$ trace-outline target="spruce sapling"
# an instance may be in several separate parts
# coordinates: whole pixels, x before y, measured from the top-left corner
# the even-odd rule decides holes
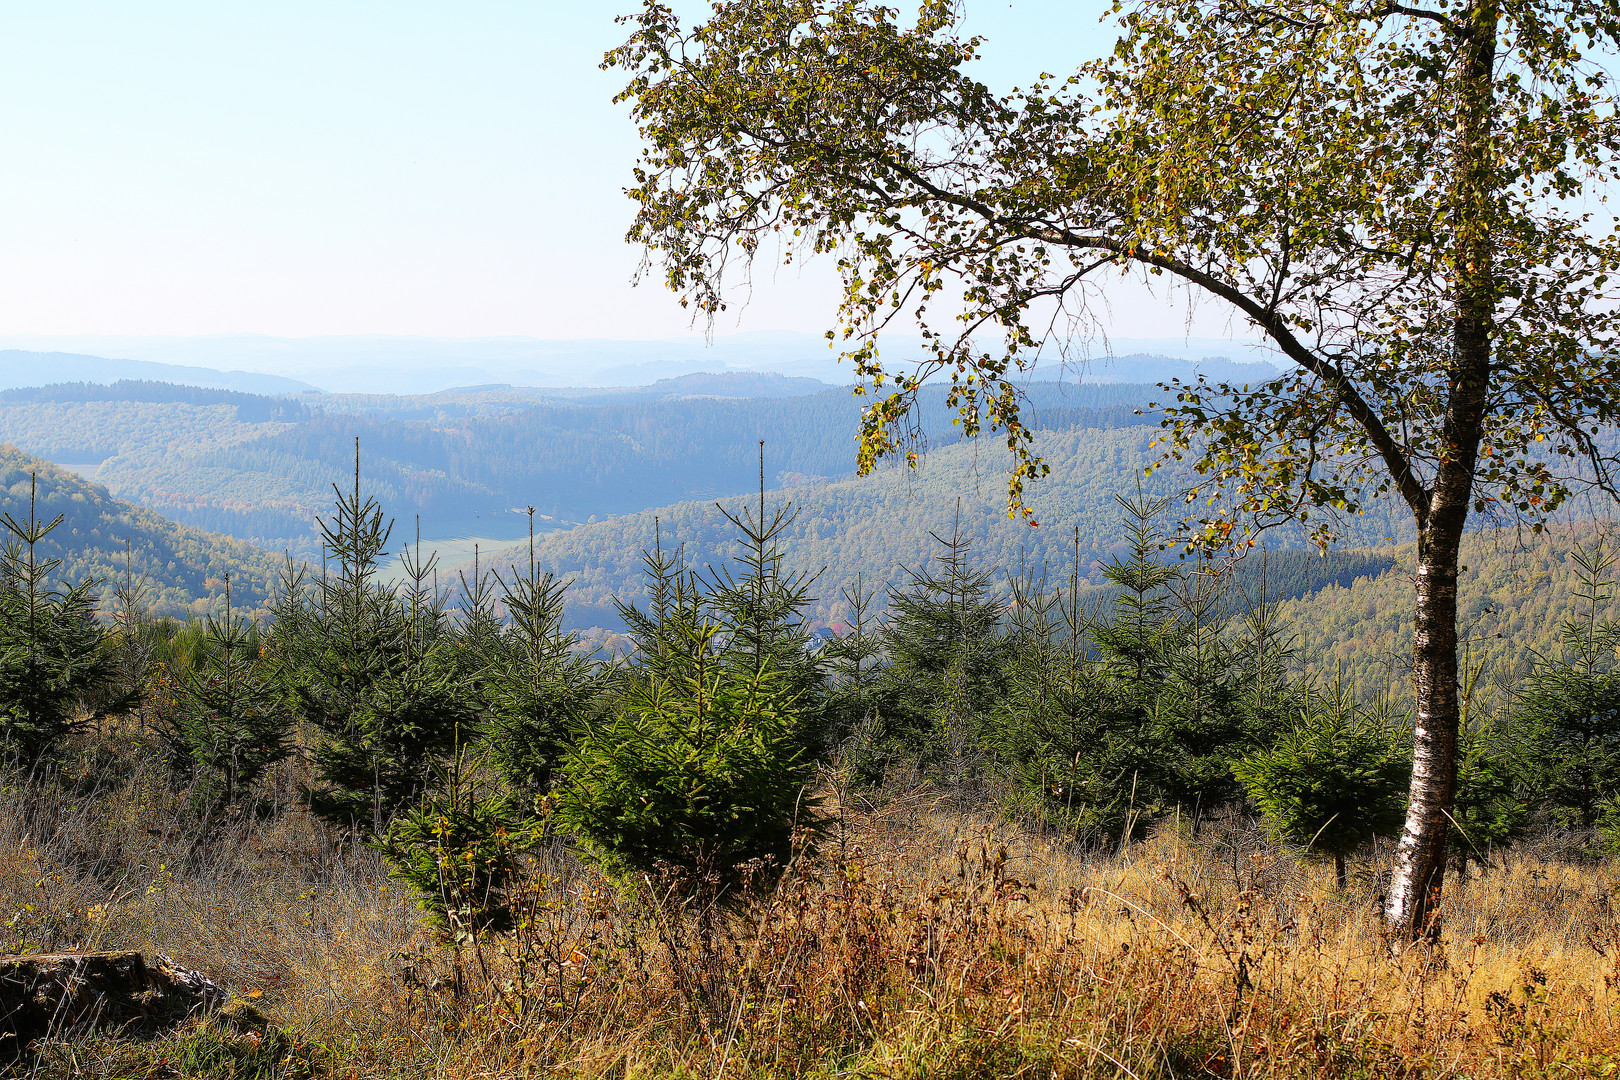
[[[1529,747],[1534,748],[1532,775],[1545,803],[1564,824],[1583,830],[1604,828],[1613,844],[1620,845],[1620,673],[1615,658],[1620,647],[1620,625],[1603,615],[1615,597],[1614,569],[1620,558],[1607,535],[1578,545],[1570,553],[1577,583],[1574,596],[1582,604],[1578,613],[1561,626],[1562,655],[1539,662],[1526,681],[1520,705]]]
[[[576,650],[577,636],[562,630],[566,584],[539,570],[535,557],[534,510],[529,507],[529,564],[525,575],[513,568],[509,579],[498,579],[503,604],[512,619],[502,642],[500,661],[490,670],[487,689],[490,715],[487,739],[493,761],[514,788],[542,794],[550,790],[575,731],[594,717],[604,688],[598,664]]]
[[[1405,797],[1410,778],[1409,750],[1395,734],[1363,715],[1350,703],[1341,683],[1337,683],[1326,697],[1318,697],[1293,730],[1285,734],[1268,750],[1234,763],[1233,772],[1262,812],[1271,831],[1277,838],[1334,859],[1336,884],[1342,889],[1348,884],[1347,859],[1373,836],[1387,836],[1399,829],[1405,813]]]
[[[101,647],[102,634],[95,618],[97,580],[85,579],[73,584],[52,582],[62,560],[39,558],[38,546],[64,521],[62,513],[43,525],[37,518],[37,475],[31,477],[29,514],[25,523],[7,511],[0,520],[8,534],[0,548],[0,748],[31,769],[84,722],[79,715],[81,703],[97,697],[114,676],[112,661]],[[129,707],[134,696],[125,694],[100,708],[93,718]]]
[[[189,773],[197,787],[200,807],[234,806],[268,768],[291,754],[292,721],[284,695],[261,652],[258,630],[233,611],[230,575],[225,575],[225,608],[223,618],[206,617],[203,648],[198,650],[194,664],[180,675],[172,697],[157,712],[158,733],[168,750],[172,765]]]
[[[332,820],[380,832],[391,816],[424,788],[433,765],[453,748],[458,732],[474,730],[478,706],[460,686],[440,592],[427,584],[435,562],[421,557],[420,542],[402,554],[410,584],[403,599],[375,580],[392,529],[375,498],[361,496],[358,438],[351,491],[334,488],[337,498],[333,517],[319,520],[329,570],[323,572],[310,597],[283,601],[294,623],[277,629],[301,715],[323,734],[312,754],[321,786],[309,792],[312,808]]]
[[[559,793],[558,816],[619,871],[667,880],[675,898],[700,900],[705,911],[715,903],[739,903],[781,872],[792,853],[796,832],[821,825],[815,803],[806,793],[814,771],[806,751],[811,719],[796,672],[782,663],[774,644],[794,634],[795,604],[770,605],[768,617],[748,626],[759,606],[733,607],[739,596],[763,596],[783,584],[750,582],[748,574],[712,594],[683,563],[679,549],[666,554],[658,533],[653,550],[644,552],[648,580],[649,610],[621,603],[621,614],[636,639],[637,653],[618,698],[601,722],[586,731],[567,759],[569,785]],[[745,531],[744,547],[764,554],[749,573],[774,573],[781,560],[771,527],[757,522],[754,532]]]

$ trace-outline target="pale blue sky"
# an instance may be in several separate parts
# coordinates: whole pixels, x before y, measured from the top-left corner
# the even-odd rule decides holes
[[[0,335],[187,335],[248,332],[286,336],[362,334],[642,338],[680,335],[687,319],[661,287],[628,285],[637,254],[621,241],[631,208],[622,195],[636,147],[625,111],[609,102],[619,77],[596,70],[602,52],[623,36],[612,17],[630,3],[492,2],[127,2],[0,0],[0,146]],[[1111,44],[1098,0],[965,0],[971,29],[989,36],[983,76],[1002,89],[1044,68],[1063,72]],[[740,321],[720,329],[821,331],[831,316],[833,289],[824,269],[762,283]],[[1179,332],[1178,320],[1139,294],[1119,294],[1114,332],[1157,337]],[[1219,317],[1196,329],[1220,334]]]

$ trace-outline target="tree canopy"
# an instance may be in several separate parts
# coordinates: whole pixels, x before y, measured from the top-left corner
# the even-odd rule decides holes
[[[1008,375],[1028,363],[1054,317],[1071,329],[1106,271],[1168,275],[1212,293],[1255,323],[1298,368],[1261,386],[1188,388],[1175,413],[1175,450],[1198,452],[1228,511],[1248,511],[1263,523],[1313,508],[1355,510],[1373,490],[1420,502],[1449,446],[1446,434],[1458,270],[1489,262],[1492,354],[1477,499],[1544,513],[1567,496],[1568,484],[1534,443],[1603,467],[1590,424],[1615,419],[1614,313],[1603,309],[1620,248],[1580,195],[1612,178],[1618,131],[1605,75],[1589,54],[1617,31],[1616,6],[1563,0],[1505,5],[1320,2],[1284,12],[1268,4],[1172,0],[1116,7],[1124,34],[1110,57],[999,98],[963,69],[984,43],[957,35],[954,4],[928,1],[910,26],[890,7],[853,0],[746,0],[718,5],[709,22],[684,28],[668,5],[648,2],[609,63],[632,73],[625,92],[647,142],[632,194],[640,208],[629,239],[645,245],[683,301],[711,314],[727,307],[727,286],[764,245],[779,243],[783,260],[834,253],[846,283],[839,330],[860,373],[891,392],[868,408],[862,453],[867,464],[895,448],[892,427],[930,376],[948,373],[970,424],[1001,425],[1019,447],[1029,440]],[[908,315],[921,322],[935,355],[920,371],[888,380],[874,335]],[[1491,74],[1488,116],[1467,113],[1463,51],[1477,47]],[[942,321],[931,310],[952,278],[966,301]],[[1002,349],[979,350],[987,328],[1002,333]],[[1488,140],[1486,160],[1473,163],[1469,143]],[[1489,246],[1490,259],[1470,259],[1467,244]]]

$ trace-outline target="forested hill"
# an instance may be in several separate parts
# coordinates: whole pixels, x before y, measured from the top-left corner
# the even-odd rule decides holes
[[[403,523],[420,514],[427,536],[513,537],[522,517],[510,511],[532,504],[551,521],[577,523],[685,500],[721,497],[749,491],[757,484],[757,441],[769,444],[772,488],[851,472],[861,403],[846,387],[793,397],[733,398],[699,394],[632,400],[535,404],[513,389],[470,390],[444,396],[432,419],[398,419],[390,410],[419,408],[412,398],[353,404],[366,415],[331,412],[305,395],[290,401],[126,383],[122,399],[109,388],[50,388],[0,400],[0,438],[74,468],[117,494],[185,522],[313,557],[315,515],[329,503],[332,483],[350,475],[355,437],[359,437],[365,483]],[[1135,412],[1156,391],[1146,386],[1037,383],[1029,387],[1032,419],[1043,428],[1135,426],[1147,422]],[[926,443],[939,448],[956,440],[942,388],[929,388],[920,401]],[[710,380],[680,380],[676,390],[738,387]]]
[[[682,499],[728,496],[752,489],[757,481],[757,443],[763,438],[770,449],[769,483],[773,487],[806,477],[846,475],[853,467],[860,402],[846,390],[831,390],[802,398],[736,400],[695,398],[600,406],[539,406],[514,414],[463,420],[442,427],[383,418],[328,415],[195,457],[197,467],[305,480],[324,506],[335,463],[341,466],[358,435],[366,479],[401,516],[421,512],[426,520],[532,504],[549,517],[575,521],[626,513]],[[1044,383],[1031,392],[1036,422],[1069,425],[1079,422],[1116,426],[1142,424],[1134,406],[1147,396],[1143,387],[1064,387]],[[924,414],[924,431],[935,445],[955,441],[940,391],[928,394]]]
[[[794,398],[825,392],[836,387],[816,379],[787,376],[772,372],[727,372],[684,375],[636,387],[531,387],[500,384],[460,387],[429,394],[342,393],[301,395],[298,400],[323,411],[404,420],[421,420],[441,424],[470,417],[509,414],[539,405],[615,405],[669,399],[703,397],[727,399]]]
[[[985,445],[957,445],[935,451],[915,474],[893,469],[874,476],[805,483],[767,494],[767,513],[788,501],[799,513],[782,544],[789,569],[814,573],[812,627],[837,627],[851,613],[838,594],[859,577],[878,592],[940,552],[935,535],[949,536],[959,519],[972,566],[990,572],[996,589],[1027,567],[1065,582],[1074,563],[1076,530],[1084,603],[1103,603],[1112,592],[1102,581],[1100,564],[1125,548],[1116,493],[1134,494],[1134,475],[1150,454],[1151,428],[1079,429],[1043,434],[1038,445],[1056,467],[1033,491],[1039,529],[1012,522],[1004,515],[1004,456]],[[1399,515],[1369,514],[1346,523],[1346,541],[1325,555],[1300,548],[1298,534],[1272,533],[1273,550],[1236,563],[1229,610],[1239,609],[1244,594],[1276,599],[1278,628],[1294,642],[1297,663],[1324,684],[1340,677],[1363,698],[1392,685],[1404,689],[1410,670],[1413,545],[1408,541],[1410,529]],[[1538,657],[1557,657],[1561,625],[1581,607],[1570,550],[1607,532],[1612,549],[1620,545],[1620,525],[1559,523],[1540,535],[1509,529],[1480,529],[1467,538],[1460,608],[1466,658],[1480,669],[1480,694],[1515,683]],[[724,565],[738,553],[737,532],[712,501],[689,501],[545,536],[536,544],[540,566],[572,581],[566,618],[575,628],[619,628],[613,599],[644,603],[642,553],[659,541],[667,550],[680,546],[691,569]],[[524,545],[481,553],[485,570],[527,561]],[[1161,472],[1143,487],[1148,496],[1173,491],[1177,478]],[[754,506],[753,496],[719,501],[732,514]],[[1610,599],[1599,617],[1620,620],[1620,604]]]
[[[63,560],[57,577],[74,582],[87,577],[104,578],[103,609],[110,608],[112,584],[126,575],[145,585],[151,614],[183,618],[215,609],[222,604],[224,576],[231,574],[234,604],[245,611],[261,608],[282,566],[279,558],[249,544],[167,520],[155,512],[111,498],[106,489],[8,445],[0,444],[0,511],[26,523],[30,512],[31,479],[38,479],[34,510],[41,523],[63,514],[63,521],[38,547],[38,557]]]
[[[793,570],[820,572],[813,615],[820,624],[837,623],[849,614],[838,593],[859,574],[870,587],[903,580],[906,567],[919,567],[937,551],[932,535],[950,535],[959,517],[963,534],[972,539],[971,561],[1000,574],[1024,566],[1066,577],[1074,560],[1077,529],[1082,578],[1101,589],[1100,563],[1123,548],[1117,493],[1132,494],[1158,429],[1140,426],[1084,426],[1041,434],[1036,447],[1053,465],[1052,474],[1029,489],[1039,528],[1010,520],[1005,514],[1006,453],[988,441],[945,446],[930,453],[919,470],[885,469],[869,477],[808,481],[768,494],[767,507],[791,503],[799,513],[783,544],[787,563]],[[736,552],[736,532],[711,500],[692,500],[551,534],[538,543],[541,566],[571,580],[569,618],[576,626],[617,626],[612,599],[636,600],[641,596],[641,553],[655,544],[655,524],[664,546],[683,545],[689,565],[722,564]],[[1374,573],[1389,563],[1318,559],[1297,554],[1278,557],[1269,574],[1276,586],[1306,592],[1341,576]],[[1374,545],[1402,535],[1399,518],[1370,514],[1349,523],[1350,547]],[[1184,477],[1165,469],[1143,483],[1148,495],[1176,492]],[[485,551],[481,556],[485,567],[527,560],[524,548]],[[733,514],[753,504],[750,496],[719,500]],[[1277,543],[1298,545],[1298,537],[1278,532]]]
[[[307,410],[295,400],[217,388],[201,387],[145,380],[121,380],[110,384],[75,382],[0,390],[0,406],[19,404],[105,402],[231,406],[238,421],[252,423],[271,421],[290,422],[306,418]]]
[[[1576,546],[1606,537],[1612,554],[1620,533],[1613,522],[1589,522],[1558,524],[1541,534],[1506,528],[1477,531],[1465,540],[1459,591],[1459,628],[1464,659],[1481,670],[1481,689],[1513,684],[1540,658],[1558,656],[1563,623],[1579,612],[1577,569],[1570,555]],[[1409,543],[1382,550],[1394,564],[1388,572],[1355,583],[1353,587],[1334,585],[1307,598],[1280,604],[1279,615],[1294,636],[1297,654],[1321,681],[1339,676],[1366,692],[1394,684],[1404,692],[1410,673],[1415,545]],[[1599,619],[1620,620],[1620,606],[1612,597],[1598,608]]]

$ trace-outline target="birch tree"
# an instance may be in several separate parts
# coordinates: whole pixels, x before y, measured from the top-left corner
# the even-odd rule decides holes
[[[986,43],[961,33],[955,4],[926,0],[914,19],[867,0],[728,0],[691,26],[658,0],[646,0],[606,63],[628,75],[624,93],[646,143],[630,192],[638,207],[629,238],[700,319],[724,311],[751,262],[831,256],[844,282],[831,336],[868,387],[857,461],[862,469],[904,449],[905,420],[923,382],[947,379],[967,433],[994,432],[1014,451],[1008,509],[1023,513],[1023,484],[1045,472],[1021,416],[1014,378],[1046,343],[1084,324],[1102,283],[1125,274],[1178,283],[1233,312],[1292,363],[1263,385],[1178,384],[1167,389],[1163,450],[1189,467],[1187,543],[1211,549],[1251,544],[1258,529],[1292,520],[1325,545],[1342,519],[1385,497],[1409,510],[1418,535],[1414,643],[1415,746],[1408,816],[1399,842],[1385,917],[1402,934],[1422,933],[1441,887],[1458,743],[1457,597],[1460,543],[1472,514],[1542,522],[1585,484],[1613,488],[1605,433],[1620,412],[1613,281],[1620,249],[1603,197],[1620,148],[1613,94],[1600,62],[1620,40],[1620,0],[1147,0],[1115,7],[1121,35],[1112,53],[1062,79],[1034,73],[1025,89],[997,96],[967,69]],[[877,348],[878,334],[900,322],[921,328],[926,361],[892,375]]]

